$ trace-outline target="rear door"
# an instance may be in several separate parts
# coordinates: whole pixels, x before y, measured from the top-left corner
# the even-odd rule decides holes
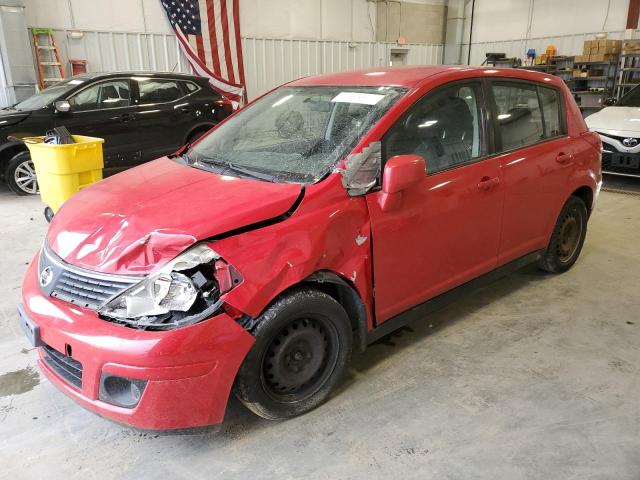
[[[388,131],[383,140],[383,161],[395,155],[416,154],[424,158],[427,166],[424,180],[420,185],[402,193],[402,204],[397,210],[383,212],[379,204],[380,192],[372,192],[366,196],[372,227],[376,319],[379,323],[433,297],[495,268],[500,240],[503,193],[499,161],[488,156],[487,121],[482,83],[478,81],[464,81],[442,86],[428,93],[414,104]]]
[[[184,82],[178,79],[145,77],[134,77],[139,94],[138,105],[138,113],[140,122],[137,134],[143,152],[142,161],[154,159],[173,152],[185,143],[188,133],[201,114],[190,102],[192,92],[188,91]]]
[[[496,79],[490,82],[490,92],[493,97],[493,113],[499,164],[502,170],[505,193],[503,232],[498,263],[502,264],[547,246],[550,231],[565,200],[562,196],[566,190],[574,152],[570,138],[567,134],[562,95],[559,89],[525,81]]]
[[[135,130],[136,108],[132,99],[132,88],[130,78],[115,78],[99,81],[87,86],[75,93],[67,99],[72,106],[69,112],[56,114],[55,119],[56,126],[65,126],[73,134],[103,138],[105,142],[103,146],[105,169],[107,173],[111,173],[134,163],[136,158],[140,156],[140,149],[136,142]]]

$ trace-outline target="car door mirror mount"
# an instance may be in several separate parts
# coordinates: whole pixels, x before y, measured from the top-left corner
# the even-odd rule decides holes
[[[348,157],[345,163],[345,169],[338,169],[342,176],[342,182],[344,187],[350,196],[358,196],[366,194],[369,191],[377,184],[381,168],[381,142],[372,142],[368,146],[364,147],[360,153],[353,154]]]
[[[426,175],[426,162],[421,156],[412,154],[396,155],[388,159],[385,165],[382,183],[382,191],[379,197],[379,205],[383,211],[389,211],[398,208],[406,191],[416,186],[422,182]]]
[[[67,100],[58,100],[60,101],[56,101],[54,105],[55,107],[56,112],[62,113],[66,113],[70,112],[71,108],[71,103]]]

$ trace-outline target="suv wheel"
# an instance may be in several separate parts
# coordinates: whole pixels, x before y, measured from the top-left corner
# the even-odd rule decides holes
[[[234,392],[241,402],[256,414],[266,419],[285,419],[306,413],[323,402],[341,378],[350,359],[352,343],[350,323],[346,312],[338,302],[325,293],[311,289],[298,289],[280,298],[261,315],[251,333],[255,336],[256,342],[245,359],[238,373],[234,386]]]
[[[541,269],[552,273],[559,273],[568,270],[576,261],[581,251],[586,236],[588,215],[584,201],[578,197],[572,195],[564,206],[558,218],[549,244],[545,253],[538,264]]]
[[[28,151],[24,151],[17,154],[8,161],[5,173],[5,180],[11,190],[18,195],[34,195],[38,193],[38,186],[36,176],[35,168]]]

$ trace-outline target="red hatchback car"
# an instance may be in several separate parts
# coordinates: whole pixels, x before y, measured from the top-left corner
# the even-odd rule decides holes
[[[599,135],[589,132],[567,87],[559,78],[522,70],[438,66],[367,70],[303,78],[276,89],[234,114],[189,148],[105,180],[79,193],[55,215],[43,246],[26,272],[19,312],[24,331],[39,352],[39,366],[55,385],[87,408],[114,420],[144,429],[171,429],[206,425],[222,421],[231,390],[249,409],[266,418],[281,419],[304,413],[324,401],[344,373],[352,353],[481,282],[533,261],[550,273],[568,270],[578,258],[601,183]]]

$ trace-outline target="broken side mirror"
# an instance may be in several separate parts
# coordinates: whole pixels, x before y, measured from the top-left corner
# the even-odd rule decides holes
[[[69,101],[65,100],[59,100],[61,101],[56,101],[54,105],[56,111],[62,113],[66,113],[70,111],[71,109],[71,105]]]
[[[404,192],[409,189],[418,185],[424,180],[426,173],[426,162],[421,156],[417,155],[408,154],[391,157],[387,162],[384,169],[381,194],[379,198],[379,205],[383,211],[389,211],[399,207]]]
[[[381,165],[381,142],[372,142],[359,153],[349,156],[345,163],[345,168],[339,170],[342,176],[342,183],[350,196],[357,196],[366,194],[372,188],[377,184],[380,173]]]

